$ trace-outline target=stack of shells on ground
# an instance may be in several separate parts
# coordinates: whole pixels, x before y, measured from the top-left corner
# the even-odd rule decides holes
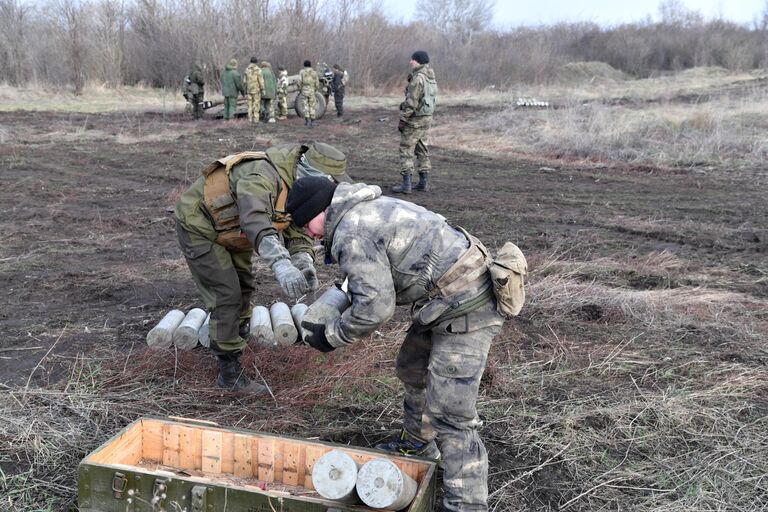
[[[147,345],[155,349],[166,349],[174,347],[179,350],[190,350],[199,344],[205,347],[210,347],[209,329],[210,315],[201,308],[193,308],[186,315],[183,311],[176,309],[169,311],[147,335]],[[301,322],[308,308],[307,304],[299,303],[290,308],[286,303],[279,302],[268,307],[258,306],[253,309],[250,325],[250,339],[256,341],[260,346],[272,348],[291,345],[303,337],[301,333]]]

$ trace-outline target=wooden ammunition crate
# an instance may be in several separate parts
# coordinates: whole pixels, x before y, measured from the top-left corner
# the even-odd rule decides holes
[[[314,462],[332,448],[343,451],[362,464],[373,458],[388,458],[419,483],[415,499],[406,510],[410,512],[425,512],[433,509],[436,477],[436,463],[432,460],[413,457],[390,456],[379,451],[228,428],[193,420],[144,417],[133,422],[83,460],[78,467],[78,501],[81,512],[292,512],[325,512],[329,509],[344,510],[373,510],[363,505],[347,505],[323,498],[313,490],[311,473]]]

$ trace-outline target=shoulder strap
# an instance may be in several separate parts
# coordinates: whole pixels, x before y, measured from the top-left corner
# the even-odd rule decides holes
[[[229,183],[229,175],[233,166],[245,161],[266,158],[266,154],[262,152],[244,152],[227,156],[217,160],[208,165],[202,172],[205,177],[203,188],[203,205],[213,220],[214,227],[217,231],[221,231],[234,228],[239,226],[239,213],[236,202]]]

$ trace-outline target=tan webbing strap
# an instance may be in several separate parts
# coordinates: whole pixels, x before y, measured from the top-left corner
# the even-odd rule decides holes
[[[490,262],[488,251],[482,243],[475,237],[466,232],[464,229],[459,227],[458,229],[467,237],[470,243],[469,247],[459,258],[440,278],[436,283],[435,290],[442,296],[449,296],[467,288],[475,282],[483,278],[488,269]]]
[[[202,173],[205,178],[203,186],[203,205],[213,221],[214,229],[220,233],[216,241],[221,245],[234,250],[250,250],[250,244],[240,231],[240,225],[239,212],[236,199],[230,188],[229,177],[232,167],[244,161],[266,158],[266,154],[262,152],[243,152],[224,157],[213,162],[203,169]]]
[[[279,193],[275,204],[275,208],[272,220],[273,227],[279,231],[283,231],[290,225],[291,219],[290,214],[285,213],[285,205],[287,200],[288,190],[288,185],[282,178],[280,179],[281,185],[281,189]]]

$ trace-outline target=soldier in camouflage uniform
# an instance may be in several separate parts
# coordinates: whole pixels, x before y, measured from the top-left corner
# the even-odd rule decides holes
[[[270,267],[284,292],[294,300],[317,287],[312,240],[299,229],[289,224],[283,211],[288,190],[296,180],[319,175],[324,179],[347,180],[345,155],[337,149],[321,142],[310,145],[285,144],[272,147],[263,152],[240,153],[213,162],[178,200],[175,207],[176,229],[180,246],[206,307],[210,313],[210,348],[217,357],[219,366],[218,387],[255,394],[267,391],[263,386],[249,381],[239,362],[240,355],[247,343],[251,313],[250,299],[254,289],[251,257],[254,247],[263,262]]]
[[[264,79],[264,90],[262,94],[262,109],[265,118],[270,124],[275,122],[275,100],[277,92],[277,85],[275,76],[270,63],[266,61],[262,61],[261,64],[262,72]]]
[[[371,333],[393,316],[396,305],[412,304],[413,320],[397,357],[397,375],[404,385],[404,427],[398,440],[376,446],[382,449],[443,459],[444,509],[454,511],[487,511],[488,455],[476,429],[481,425],[476,409],[478,390],[492,340],[501,330],[503,319],[496,309],[496,301],[488,271],[488,252],[477,239],[447,224],[443,217],[409,202],[382,196],[379,187],[360,184],[335,184],[314,178],[298,181],[289,194],[286,209],[296,225],[303,225],[310,236],[324,239],[326,260],[338,263],[347,280],[352,305],[339,316],[324,323],[301,323],[310,334],[305,336],[306,343],[323,352],[346,346]]]
[[[278,69],[279,70],[277,78],[277,119],[280,120],[286,119],[288,115],[288,106],[287,102],[288,86],[287,71],[283,66],[279,66]]]
[[[392,192],[410,194],[413,188],[422,191],[428,191],[428,177],[431,166],[427,147],[429,130],[431,126],[437,92],[435,73],[429,65],[429,58],[427,53],[423,51],[415,51],[409,62],[413,72],[408,76],[408,84],[405,91],[405,101],[400,104],[400,116],[398,127],[401,134],[399,152],[401,167],[402,183],[395,185],[391,188]],[[414,153],[418,163],[419,181],[417,185],[412,186],[412,176],[414,168],[413,159]]]
[[[315,93],[319,90],[320,86],[318,74],[312,67],[311,61],[307,60],[304,63],[304,67],[299,74],[299,79],[300,93],[302,96],[305,120],[305,125],[314,126],[314,122],[316,114],[316,100]]]
[[[238,65],[237,60],[233,58],[228,63],[224,72],[221,77],[221,88],[224,99],[224,119],[229,120],[233,119],[235,113],[238,94],[245,94],[245,93],[239,72],[237,70]]]
[[[244,73],[244,87],[247,95],[248,107],[248,118],[251,123],[257,123],[259,120],[259,116],[261,108],[261,94],[265,87],[261,69],[259,66],[257,57],[251,57],[250,62]]]
[[[198,120],[202,118],[202,108],[201,103],[204,99],[204,82],[203,73],[201,67],[196,63],[192,65],[190,73],[185,77],[184,90],[184,96],[190,104],[192,108],[194,119]]]

